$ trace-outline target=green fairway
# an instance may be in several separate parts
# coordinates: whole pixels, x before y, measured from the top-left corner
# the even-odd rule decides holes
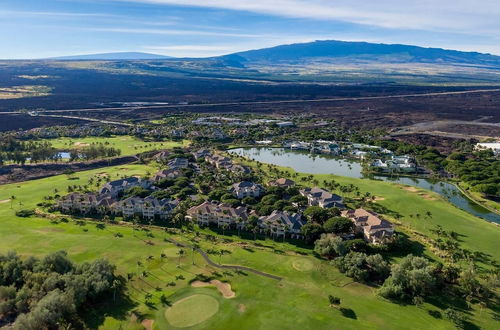
[[[413,187],[395,184],[383,181],[351,178],[327,174],[320,174],[312,175],[296,172],[290,168],[264,165],[260,168],[269,175],[272,167],[285,172],[297,182],[304,185],[311,186],[316,185],[328,189],[324,184],[325,180],[333,180],[342,185],[352,184],[360,188],[361,196],[366,192],[378,197],[376,204],[382,206],[382,214],[389,218],[395,213],[399,214],[399,219],[391,218],[395,223],[400,223],[405,230],[414,231],[427,235],[431,235],[431,230],[440,225],[444,230],[457,232],[460,236],[460,242],[463,247],[472,251],[479,251],[485,253],[493,260],[500,263],[500,256],[495,242],[500,238],[500,226],[472,215],[452,205],[439,195],[433,192]],[[255,162],[243,161],[246,165],[255,166]],[[423,216],[430,211],[431,217]],[[312,176],[311,180],[306,178]],[[342,194],[338,190],[336,193]],[[422,215],[417,218],[417,214]]]
[[[116,264],[118,273],[124,276],[133,275],[127,286],[133,305],[120,314],[121,306],[102,306],[103,317],[89,316],[102,329],[142,329],[141,321],[153,321],[154,329],[166,329],[189,326],[188,322],[195,322],[190,329],[322,329],[327,328],[350,329],[454,329],[453,324],[444,318],[435,317],[428,313],[436,310],[442,314],[449,302],[425,303],[420,306],[396,304],[379,297],[374,287],[352,282],[328,262],[313,257],[310,251],[298,248],[287,242],[283,243],[270,240],[246,241],[234,236],[227,240],[207,240],[192,233],[169,234],[160,229],[136,230],[129,226],[107,224],[104,229],[99,229],[91,222],[81,225],[71,220],[67,223],[53,223],[48,219],[15,217],[15,211],[24,208],[33,208],[47,196],[56,193],[65,194],[68,185],[82,185],[104,173],[113,178],[123,175],[143,175],[157,169],[143,165],[126,165],[76,173],[74,179],[64,175],[21,183],[0,186],[0,253],[14,250],[23,255],[41,255],[62,249],[67,250],[71,258],[79,262],[105,258]],[[389,209],[403,214],[402,223],[424,233],[437,224],[464,235],[461,242],[473,250],[485,251],[498,259],[494,244],[498,239],[500,229],[453,207],[440,199],[430,200],[389,183],[335,177],[338,182],[357,184],[363,190],[385,198],[377,202]],[[178,247],[163,239],[172,238],[187,243],[198,242],[203,250],[224,249],[231,252],[221,257],[221,263],[242,265],[283,277],[282,281],[262,277],[255,274],[221,270],[208,266],[201,256],[188,248],[179,260]],[[237,294],[235,298],[225,299],[214,287],[194,288],[188,282],[200,273],[229,282]],[[492,311],[474,304],[468,313],[472,322],[483,329],[495,328]],[[431,210],[433,217],[424,221],[409,218],[409,213],[426,211]],[[340,297],[344,311],[329,306],[328,294]],[[186,319],[182,310],[197,310],[200,315]],[[161,303],[163,296],[172,304],[171,308]],[[212,256],[214,261],[219,262],[219,256]],[[326,177],[316,176],[320,182]]]
[[[209,295],[199,294],[194,294],[175,302],[172,307],[167,308],[165,312],[165,316],[168,322],[174,327],[183,328],[190,327],[201,323],[209,319],[217,313],[219,309],[219,304],[217,300]]]
[[[180,141],[148,142],[146,142],[131,136],[116,136],[114,137],[99,137],[77,138],[67,138],[49,139],[49,140],[55,148],[62,150],[68,150],[82,148],[93,143],[106,143],[108,147],[112,147],[121,150],[121,155],[133,155],[144,152],[153,150],[168,149],[175,147],[180,147],[190,145],[188,140]]]

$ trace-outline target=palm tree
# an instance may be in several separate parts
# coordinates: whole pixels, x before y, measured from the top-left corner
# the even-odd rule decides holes
[[[196,243],[194,243],[191,248],[192,248],[192,264],[195,265],[195,260],[194,255],[195,257],[195,251],[200,248],[200,245]]]
[[[139,274],[139,267],[142,266],[142,262],[141,261],[137,261],[137,271]]]
[[[178,266],[176,267],[180,267],[180,265],[181,259],[185,252],[183,249],[179,249],[179,252],[178,250],[177,254],[179,257],[178,262]]]
[[[225,235],[225,230],[229,229],[228,228],[228,224],[224,223],[223,225],[222,223],[222,227],[221,225],[222,229],[223,235]]]
[[[243,219],[240,217],[238,217],[235,221],[236,226],[238,231],[238,236],[242,236],[240,235],[241,229],[241,224],[243,223]]]
[[[111,286],[113,290],[113,300],[115,303],[116,299],[116,291],[120,286],[121,282],[117,279],[115,278],[112,283],[112,286]]]

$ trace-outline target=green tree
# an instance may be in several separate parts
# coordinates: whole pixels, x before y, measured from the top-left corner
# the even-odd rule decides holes
[[[353,223],[350,219],[342,217],[334,217],[329,219],[323,224],[323,228],[326,233],[343,234],[349,233],[353,231],[354,227]]]
[[[322,234],[320,239],[316,240],[314,250],[317,254],[324,257],[331,258],[344,255],[347,251],[344,241],[338,236],[331,234]]]

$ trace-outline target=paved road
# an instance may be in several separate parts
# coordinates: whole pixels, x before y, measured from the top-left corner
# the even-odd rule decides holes
[[[128,123],[115,121],[96,119],[97,118],[81,117],[76,116],[56,115],[52,115],[40,114],[36,116],[39,117],[46,117],[59,118],[74,119],[88,121],[97,122],[105,124],[113,124],[115,125],[132,127],[135,125]]]
[[[194,248],[205,260],[209,265],[221,269],[229,269],[234,270],[245,271],[249,272],[265,277],[276,280],[280,281],[284,278],[257,270],[248,267],[236,265],[221,265],[214,262],[210,259],[206,252],[198,248]],[[193,247],[187,244],[181,243],[169,238],[168,240],[172,243],[178,246],[186,248],[192,249]]]
[[[91,111],[107,111],[111,110],[116,111],[122,111],[148,109],[186,108],[207,107],[233,106],[242,105],[262,105],[285,104],[315,103],[341,101],[358,101],[367,100],[390,99],[424,97],[432,96],[455,95],[470,94],[490,92],[500,92],[500,88],[498,89],[483,89],[448,92],[436,92],[432,93],[410,94],[395,95],[379,96],[358,97],[342,98],[325,98],[321,99],[289,100],[265,101],[250,101],[234,102],[218,103],[196,104],[180,104],[148,106],[119,107],[105,108],[94,108],[45,110],[38,111],[38,113],[43,113],[78,112],[82,111],[86,112]],[[0,112],[0,114],[8,114],[19,113],[21,112]]]

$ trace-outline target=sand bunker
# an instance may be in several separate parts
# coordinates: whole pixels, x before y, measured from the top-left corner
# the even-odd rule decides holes
[[[7,203],[11,201],[10,199],[5,199],[7,200],[0,200],[0,204],[2,204]]]
[[[416,188],[417,187],[408,186],[404,186],[403,189],[410,192],[417,192],[420,190]]]
[[[219,292],[223,295],[223,297],[228,299],[236,297],[235,296],[235,292],[231,290],[231,286],[229,283],[225,283],[218,280],[212,280],[209,282],[195,281],[190,284],[194,287],[204,287],[213,286],[217,288]]]
[[[148,319],[146,319],[142,321],[141,324],[146,330],[153,330],[153,326],[154,320]]]
[[[427,200],[437,200],[437,198],[429,194],[420,194],[418,195]]]
[[[81,142],[75,142],[74,145],[76,147],[86,147],[90,146],[90,144]]]

